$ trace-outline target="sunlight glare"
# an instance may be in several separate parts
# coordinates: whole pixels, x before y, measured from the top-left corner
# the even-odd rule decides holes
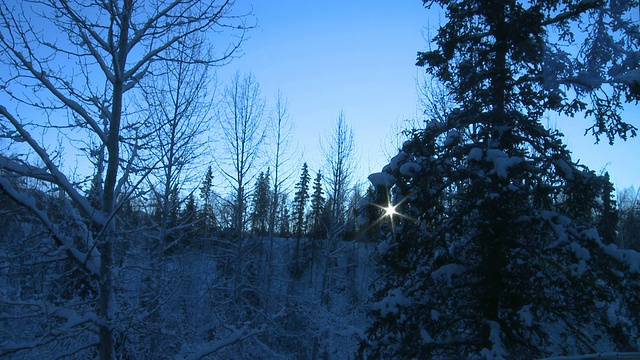
[[[395,206],[390,203],[389,203],[385,209],[385,215],[391,217],[397,214],[395,207]]]

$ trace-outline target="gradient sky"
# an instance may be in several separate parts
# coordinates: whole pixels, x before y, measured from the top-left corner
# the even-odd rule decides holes
[[[244,55],[218,71],[218,80],[225,83],[235,71],[253,72],[270,104],[279,88],[289,103],[289,113],[296,125],[295,134],[304,157],[313,172],[323,165],[319,151],[319,141],[329,131],[342,109],[347,122],[354,128],[359,168],[358,181],[364,182],[368,173],[380,171],[393,144],[392,128],[402,119],[415,118],[417,110],[416,80],[424,70],[415,66],[416,52],[427,47],[426,38],[430,27],[431,33],[443,15],[436,10],[425,10],[420,0],[369,1],[365,2],[346,1],[264,0],[237,0],[236,5],[240,12],[252,8],[258,24],[242,47]],[[581,136],[589,123],[580,119],[564,119],[551,115],[550,122],[567,134],[566,140],[576,159],[598,172],[606,167],[617,189],[640,185],[640,139],[636,138],[624,142],[620,140],[612,147],[605,142],[594,146],[594,138]],[[640,128],[639,109],[636,105],[627,111],[628,120]]]

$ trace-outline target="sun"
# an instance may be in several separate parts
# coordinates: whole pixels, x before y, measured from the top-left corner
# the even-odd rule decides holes
[[[396,206],[395,206],[390,203],[384,208],[385,214],[386,216],[393,217],[393,215],[399,214],[396,211]]]

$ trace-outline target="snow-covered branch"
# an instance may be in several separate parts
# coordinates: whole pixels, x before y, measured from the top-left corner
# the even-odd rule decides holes
[[[224,339],[216,341],[204,347],[200,350],[192,354],[187,355],[183,357],[176,357],[176,360],[182,359],[189,360],[198,360],[210,355],[226,347],[240,342],[264,332],[264,328],[253,329],[245,326],[239,329],[230,328],[231,334]]]
[[[90,252],[86,253],[79,250],[73,245],[73,240],[67,237],[59,231],[59,227],[51,220],[45,211],[39,209],[36,204],[36,200],[31,195],[19,192],[13,187],[7,178],[0,177],[0,187],[10,198],[33,214],[45,227],[50,233],[56,244],[66,251],[70,258],[80,265],[84,269],[93,275],[98,275],[100,267],[100,259],[98,250],[92,248]]]

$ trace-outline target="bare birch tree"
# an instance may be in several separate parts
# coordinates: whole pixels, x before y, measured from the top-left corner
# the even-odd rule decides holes
[[[204,147],[204,142],[200,136],[208,127],[210,103],[207,99],[208,84],[207,65],[189,60],[200,58],[202,38],[194,38],[192,45],[182,41],[174,50],[169,50],[168,57],[176,61],[163,62],[153,70],[157,75],[142,82],[145,101],[145,107],[148,112],[152,126],[151,142],[149,148],[152,159],[156,159],[159,163],[150,179],[153,195],[157,204],[159,236],[161,243],[157,245],[161,249],[168,249],[181,241],[180,229],[188,224],[176,224],[174,218],[181,204],[180,194],[186,184],[194,178],[193,171]]]
[[[354,136],[352,128],[347,123],[343,112],[341,111],[338,118],[335,123],[333,128],[321,144],[321,149],[325,162],[325,178],[327,185],[327,195],[330,203],[330,207],[329,211],[331,224],[326,225],[335,230],[344,225],[345,218],[347,210],[346,204],[347,202],[355,168],[354,160],[355,150]]]
[[[114,277],[118,266],[114,262],[114,246],[117,236],[115,221],[119,208],[128,195],[122,192],[126,183],[139,183],[150,171],[137,166],[138,152],[148,139],[140,136],[146,133],[145,123],[133,110],[132,101],[139,93],[139,85],[144,78],[154,76],[152,69],[160,62],[179,62],[185,59],[171,57],[194,35],[232,29],[238,37],[215,55],[208,47],[196,58],[189,58],[186,62],[209,64],[223,63],[230,59],[244,38],[245,27],[243,18],[231,14],[232,1],[199,1],[195,0],[138,2],[132,0],[78,1],[37,1],[1,2],[0,9],[0,60],[4,68],[0,76],[0,114],[2,135],[22,145],[23,156],[0,155],[0,189],[39,220],[50,235],[42,241],[53,241],[58,250],[64,251],[77,267],[90,274],[97,291],[97,315],[61,313],[68,320],[60,330],[42,334],[21,344],[0,348],[0,354],[46,346],[58,338],[55,334],[75,327],[97,332],[99,338],[80,344],[73,344],[78,351],[97,345],[100,359],[114,359],[119,314],[114,302]],[[73,178],[73,170],[61,165],[47,141],[58,137],[71,145],[87,141],[96,145],[96,149],[86,149],[85,155],[99,164],[96,202],[90,202],[80,183]],[[14,185],[15,178],[27,177],[47,184],[63,193],[64,219],[56,219],[41,206],[40,201]],[[71,223],[78,229],[73,235],[66,231]]]
[[[322,153],[325,159],[325,178],[327,186],[327,197],[328,217],[325,224],[327,231],[327,238],[323,245],[326,259],[321,281],[321,302],[326,306],[329,301],[329,295],[332,281],[333,271],[336,266],[336,256],[339,252],[338,244],[345,230],[347,211],[347,202],[349,195],[349,190],[353,181],[355,148],[353,131],[346,121],[342,110],[331,131],[321,145]]]
[[[219,117],[224,155],[218,159],[221,171],[231,188],[233,195],[233,230],[232,243],[228,244],[235,255],[234,263],[235,271],[233,283],[233,299],[239,300],[245,275],[243,269],[247,254],[245,250],[248,245],[245,235],[247,224],[247,206],[249,195],[246,190],[246,186],[255,174],[255,165],[259,158],[262,145],[266,136],[263,120],[265,101],[261,94],[259,85],[251,74],[242,76],[236,72],[231,81],[225,88],[221,112]]]
[[[275,96],[272,112],[269,118],[268,131],[268,135],[270,139],[269,166],[273,168],[273,179],[271,207],[270,211],[268,236],[269,240],[266,255],[263,260],[264,264],[262,274],[264,277],[264,292],[268,292],[272,287],[274,248],[274,238],[278,232],[278,211],[281,207],[282,196],[286,189],[285,183],[291,178],[293,172],[291,168],[287,169],[287,164],[291,162],[294,158],[291,140],[294,134],[294,123],[289,115],[288,106],[288,102],[279,90]],[[269,304],[269,297],[266,298],[265,307],[268,308]]]

